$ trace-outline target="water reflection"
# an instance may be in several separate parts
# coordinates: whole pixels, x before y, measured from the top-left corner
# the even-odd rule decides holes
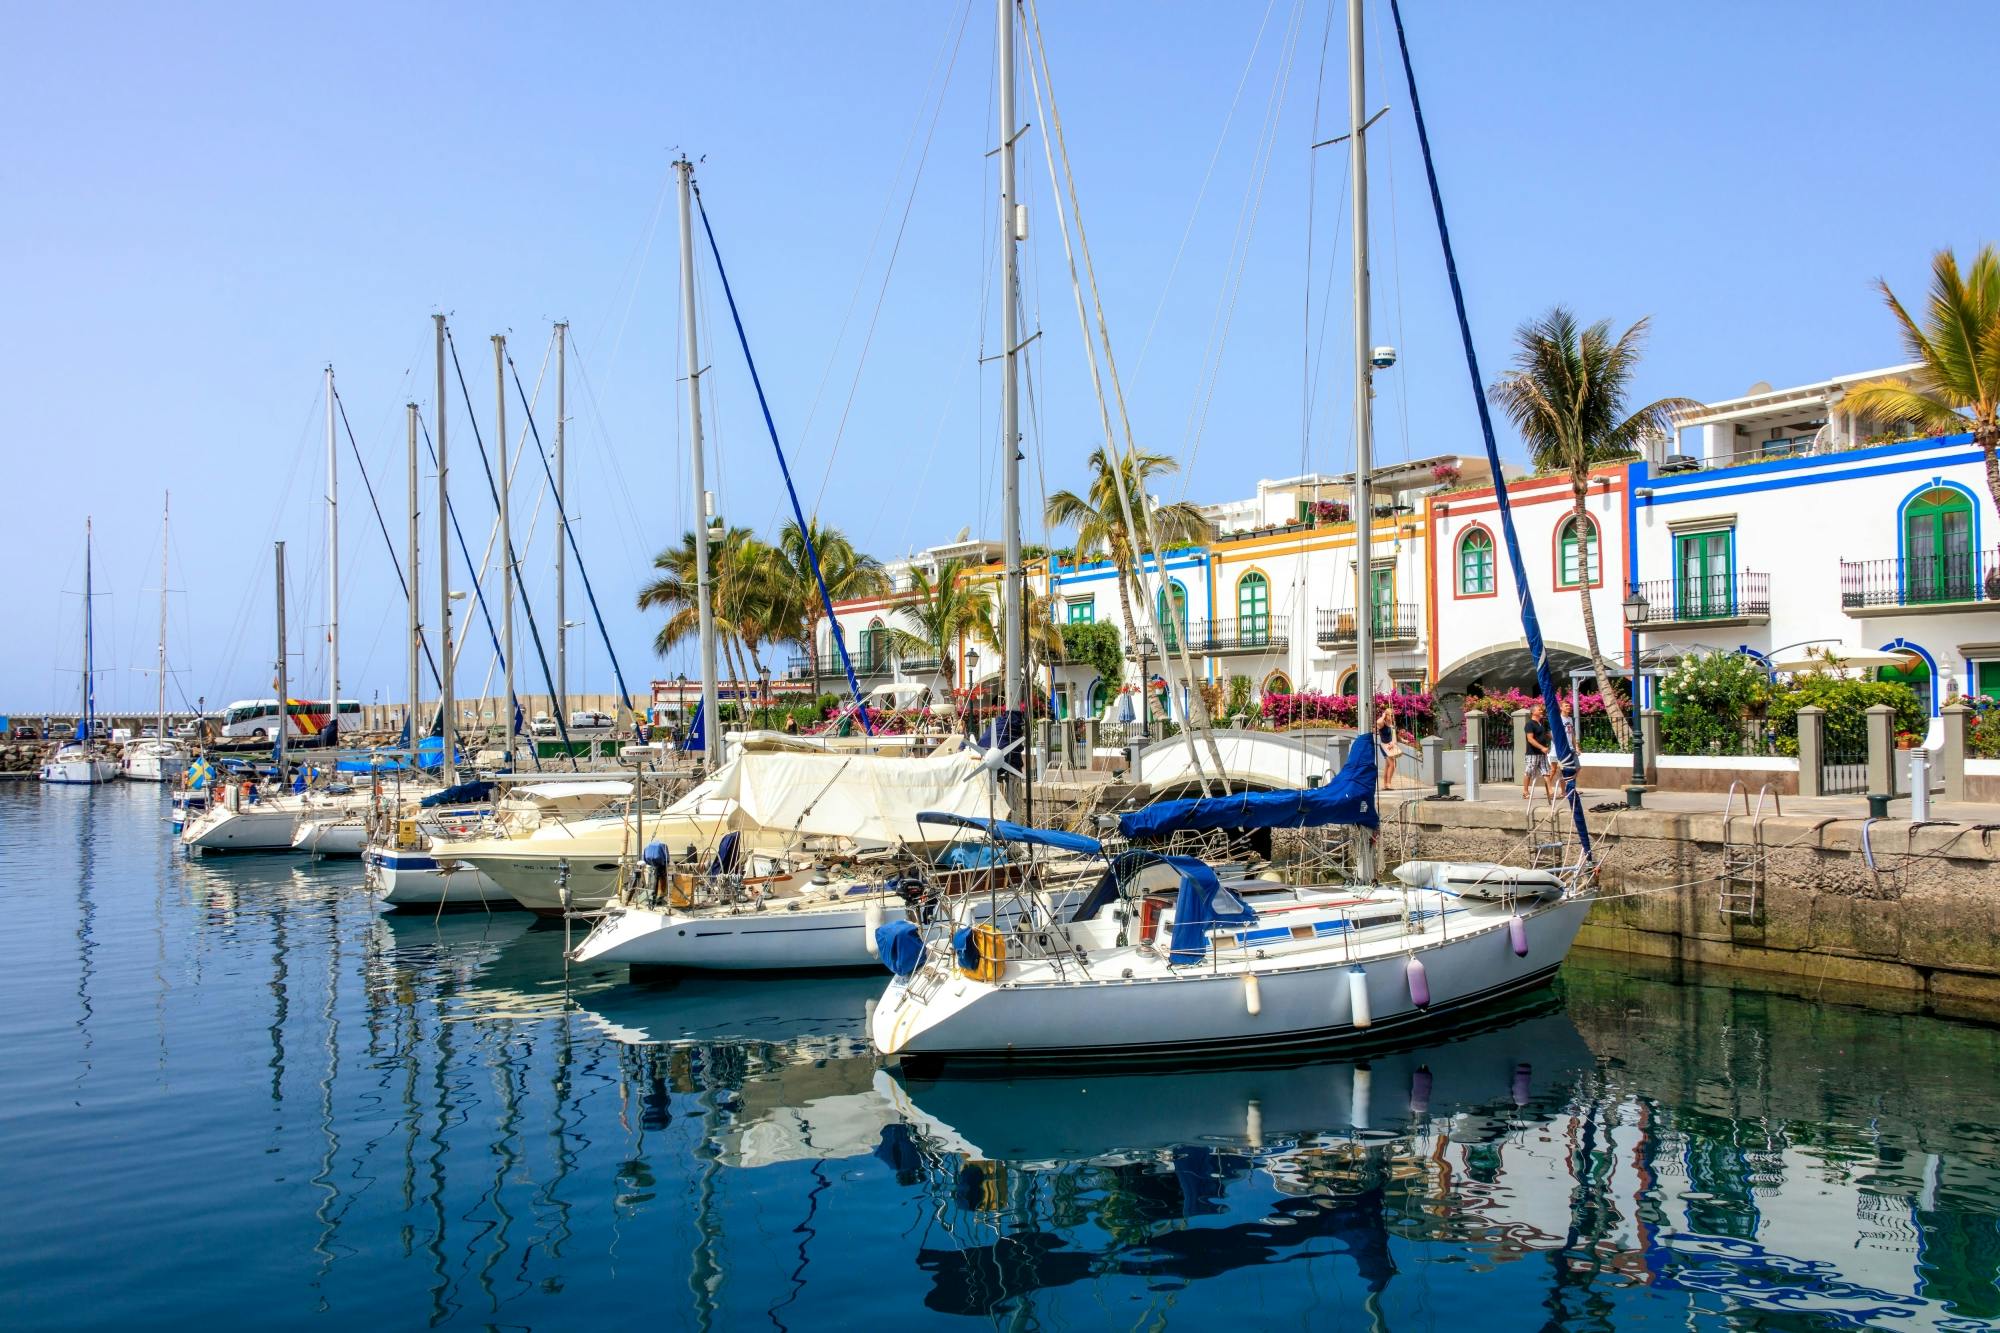
[[[692,979],[656,986],[565,964],[565,933],[514,914],[383,918],[352,867],[265,858],[191,863],[164,853],[157,804],[110,792],[68,804],[0,790],[0,857],[17,910],[17,964],[0,973],[0,1040],[19,1076],[0,1081],[0,1216],[38,1218],[0,1247],[0,1290],[10,1328],[61,1324],[86,1307],[103,1323],[216,1322],[255,1308],[265,1320],[544,1326],[645,1319],[708,1327],[990,1321],[1093,1327],[1257,1321],[1357,1327],[1984,1327],[2000,1317],[2000,1036],[1993,1029],[1641,974],[1630,961],[1576,960],[1558,992],[1422,1048],[1275,1066],[1138,1076],[912,1081],[876,1061],[864,1035],[878,980]]]

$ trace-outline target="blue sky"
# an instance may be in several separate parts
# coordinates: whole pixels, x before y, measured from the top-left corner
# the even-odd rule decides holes
[[[531,386],[556,317],[572,321],[571,508],[614,643],[633,686],[687,664],[656,659],[632,596],[652,552],[688,526],[671,158],[691,151],[806,502],[884,558],[973,530],[998,534],[992,285],[993,12],[966,5],[388,6],[16,6],[1,66],[0,381],[10,408],[10,642],[0,657],[0,710],[73,697],[84,514],[96,518],[100,699],[125,706],[149,700],[162,490],[174,498],[173,693],[216,701],[264,692],[270,668],[270,541],[290,543],[295,693],[321,682],[325,595],[319,372],[329,360],[397,542],[403,526],[403,402],[431,404],[430,313],[448,311],[489,441],[493,391],[489,334],[503,330]],[[1953,121],[1952,53],[1993,50],[2000,18],[1990,6],[1480,6],[1412,0],[1407,17],[1484,366],[1498,372],[1513,325],[1561,300],[1588,317],[1655,320],[1641,391],[1712,398],[1889,363],[1899,354],[1870,279],[1919,292],[1933,248],[1993,241],[2000,172]],[[1307,145],[1343,129],[1347,92],[1340,12],[1320,76],[1326,5],[1044,3],[1052,72],[1136,427],[1145,445],[1181,457],[1189,495],[1220,500],[1306,466],[1343,471],[1351,457],[1344,156]],[[1370,105],[1391,107],[1372,142],[1377,336],[1404,354],[1377,392],[1380,455],[1476,450],[1477,436],[1386,13],[1371,0]],[[1020,147],[1033,236],[1024,253],[1035,393],[1026,495],[1077,483],[1097,430],[1036,126]],[[404,669],[394,577],[343,440],[344,693],[394,698]],[[710,275],[711,483],[730,522],[770,531],[782,516],[774,465]],[[492,518],[461,404],[452,402],[455,496],[476,551]],[[529,541],[533,488],[516,493],[516,537],[545,634],[551,630],[548,504]],[[595,634],[572,654],[572,689],[612,685]],[[491,652],[473,648],[460,687],[478,688]],[[521,689],[538,688],[523,631]]]

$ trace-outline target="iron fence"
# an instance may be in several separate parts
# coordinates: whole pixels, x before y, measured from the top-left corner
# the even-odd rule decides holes
[[[1836,750],[1830,748],[1823,751],[1821,758],[1821,791],[1827,795],[1868,794],[1868,756],[1865,748]]]
[[[1390,642],[1418,638],[1418,607],[1409,603],[1382,603],[1371,608],[1371,640],[1378,642]],[[1353,609],[1322,609],[1317,614],[1317,642],[1323,646],[1353,644],[1358,638],[1357,612]]]
[[[1770,581],[1768,573],[1744,570],[1648,581],[1637,588],[1643,604],[1632,604],[1628,613],[1628,625],[1641,626],[1757,617],[1770,615]]]

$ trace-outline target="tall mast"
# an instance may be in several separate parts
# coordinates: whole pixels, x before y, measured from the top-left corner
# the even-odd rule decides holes
[[[500,531],[503,572],[503,640],[506,742],[504,767],[511,769],[513,765],[514,725],[516,707],[513,621],[515,568],[511,534],[510,471],[506,436],[505,359],[505,334],[492,335],[496,373],[496,433],[499,449]]]
[[[1372,738],[1375,731],[1373,627],[1372,376],[1370,333],[1369,226],[1362,0],[1348,0],[1348,22],[1353,255],[1356,451],[1353,507],[1356,543],[1356,715],[1359,734]],[[1365,835],[1358,843],[1357,876],[1364,883],[1372,883],[1375,876],[1375,848]]]
[[[422,637],[420,608],[419,457],[418,450],[419,406],[413,401],[406,404],[406,417],[408,454],[407,477],[408,504],[406,564],[408,571],[407,605],[409,649],[406,723],[407,741],[413,756],[419,741],[420,677],[419,671]]]
[[[329,564],[329,620],[328,624],[330,713],[327,735],[335,744],[339,742],[340,698],[339,590],[338,466],[335,439],[334,369],[328,364],[325,373],[326,421],[328,558]]]
[[[436,381],[436,452],[438,503],[438,590],[440,610],[440,688],[441,778],[446,787],[456,784],[455,748],[456,720],[453,681],[455,669],[451,623],[449,559],[450,528],[446,434],[445,316],[441,313],[434,315]]]
[[[277,654],[275,680],[278,708],[275,730],[274,763],[279,779],[283,780],[290,713],[287,670],[285,595],[285,543],[279,540],[275,545],[275,597]]]
[[[701,687],[701,715],[704,721],[703,765],[710,770],[726,753],[717,701],[715,634],[709,569],[710,505],[704,479],[704,458],[699,379],[701,374],[696,311],[691,192],[692,163],[684,156],[674,164],[678,179],[683,320],[690,424],[690,461],[696,523],[696,569]]]
[[[167,590],[169,558],[170,492],[163,498],[162,570],[160,588],[160,613],[157,664],[156,721],[155,738],[162,743],[168,738],[165,720],[165,677],[167,662],[168,603]]]
[[[93,571],[92,567],[93,519],[86,517],[86,574],[84,596],[84,665],[82,685],[82,704],[84,716],[83,740],[87,743],[95,740],[94,713]]]
[[[1014,0],[998,0],[999,155],[1002,341],[1001,435],[1004,525],[1003,638],[1003,703],[1009,711],[1023,706],[1022,599],[1018,385],[1017,246],[1024,219],[1015,197],[1015,139]]]
[[[568,517],[565,464],[566,370],[566,336],[568,324],[564,321],[555,324],[557,373],[554,466],[558,529],[555,542],[556,686],[556,714],[561,726],[566,728],[569,709],[566,670],[566,641],[567,637],[565,553]]]

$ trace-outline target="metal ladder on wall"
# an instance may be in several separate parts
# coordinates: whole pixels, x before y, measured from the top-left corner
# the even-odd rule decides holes
[[[1766,798],[1772,802],[1771,814],[1782,815],[1781,796],[1767,784],[1761,784],[1753,810],[1746,787],[1738,780],[1732,782],[1723,812],[1722,833],[1723,866],[1719,882],[1718,913],[1723,918],[1755,924],[1763,919],[1766,863],[1762,834]],[[1750,839],[1747,844],[1734,841],[1734,822],[1739,818],[1750,819]],[[1742,799],[1742,811],[1736,810],[1739,793]]]

